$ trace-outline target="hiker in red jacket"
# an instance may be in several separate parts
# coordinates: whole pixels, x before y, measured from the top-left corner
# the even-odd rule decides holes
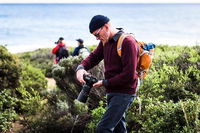
[[[64,42],[64,38],[62,37],[60,37],[58,41],[54,43],[58,45],[52,49],[52,53],[56,55],[56,59],[55,57],[54,62],[56,64],[61,60],[59,59],[66,58],[70,55],[69,54],[68,50]]]
[[[108,17],[101,15],[95,15],[91,20],[89,26],[90,31],[100,42],[96,49],[85,59],[81,63],[76,69],[76,73],[77,79],[82,83],[86,83],[83,79],[83,74],[88,74],[87,70],[91,69],[101,61],[104,60],[105,72],[105,79],[99,81],[93,85],[93,88],[98,88],[102,86],[106,88],[107,103],[107,107],[106,111],[97,126],[97,133],[127,133],[126,126],[125,117],[125,113],[136,96],[136,90],[138,82],[137,72],[136,74],[137,61],[138,49],[136,41],[134,38],[129,36],[125,38],[122,44],[122,53],[121,58],[117,52],[117,44],[119,37],[124,32],[113,27]]]

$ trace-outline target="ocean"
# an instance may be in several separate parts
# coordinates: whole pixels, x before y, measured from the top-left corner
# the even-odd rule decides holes
[[[39,48],[45,48],[49,47],[51,48],[55,46],[54,42],[60,37],[64,37],[68,46],[76,46],[76,39],[81,38],[85,41],[85,45],[98,44],[96,38],[89,33],[88,25],[91,19],[94,15],[101,14],[109,17],[115,27],[122,27],[126,32],[133,33],[138,41],[152,42],[158,44],[181,45],[200,45],[200,4],[0,4],[0,44],[6,45],[10,52],[14,53],[32,50]]]

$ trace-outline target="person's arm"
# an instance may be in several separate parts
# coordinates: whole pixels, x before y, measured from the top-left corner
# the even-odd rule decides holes
[[[91,53],[90,54],[87,58],[83,60],[79,66],[77,67],[76,72],[76,76],[79,82],[84,83],[86,82],[83,79],[83,74],[88,74],[87,71],[88,70],[92,68],[100,62],[103,58],[103,45],[101,42],[96,49]]]
[[[106,86],[117,86],[132,83],[134,79],[134,77],[136,74],[136,70],[138,58],[138,47],[136,41],[132,37],[128,37],[124,39],[122,46],[122,54],[121,59],[123,67],[123,68],[122,72],[115,76],[109,79],[103,80],[103,85]]]
[[[92,68],[98,64],[99,64],[99,63],[103,58],[103,45],[101,42],[94,51],[92,51],[88,57],[82,61],[80,65],[82,65],[86,71],[87,70],[88,70]]]
[[[56,47],[52,49],[52,54],[56,54],[58,51],[60,47],[58,44]]]

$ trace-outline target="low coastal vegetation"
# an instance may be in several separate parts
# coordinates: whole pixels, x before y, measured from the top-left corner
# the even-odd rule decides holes
[[[75,77],[75,69],[83,58],[82,56],[70,57],[63,59],[57,64],[53,66],[53,56],[50,49],[39,49],[35,51],[16,54],[11,54],[4,46],[0,46],[0,121],[0,132],[12,131],[13,127],[13,123],[19,122],[23,127],[17,132],[26,133],[94,133],[96,125],[104,112],[106,107],[105,96],[105,91],[103,87],[98,89],[93,89],[86,104],[79,103],[76,99],[81,89],[81,85],[77,81]],[[156,48],[153,64],[147,77],[141,86],[138,92],[138,96],[128,111],[126,119],[129,132],[134,133],[140,132],[141,133],[196,133],[200,132],[200,46],[194,46],[190,47],[184,46],[175,46],[161,45]],[[103,61],[99,65],[90,70],[90,73],[99,79],[103,79]],[[55,79],[57,87],[51,88],[47,88],[47,77],[51,77]],[[95,47],[93,46],[91,50]]]

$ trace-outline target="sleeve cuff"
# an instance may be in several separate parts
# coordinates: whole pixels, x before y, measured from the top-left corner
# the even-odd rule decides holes
[[[84,66],[82,65],[78,65],[77,69],[76,67],[76,72],[81,69],[84,69]]]
[[[103,82],[103,86],[106,86],[104,87],[108,86],[108,80],[105,80],[104,78]]]

